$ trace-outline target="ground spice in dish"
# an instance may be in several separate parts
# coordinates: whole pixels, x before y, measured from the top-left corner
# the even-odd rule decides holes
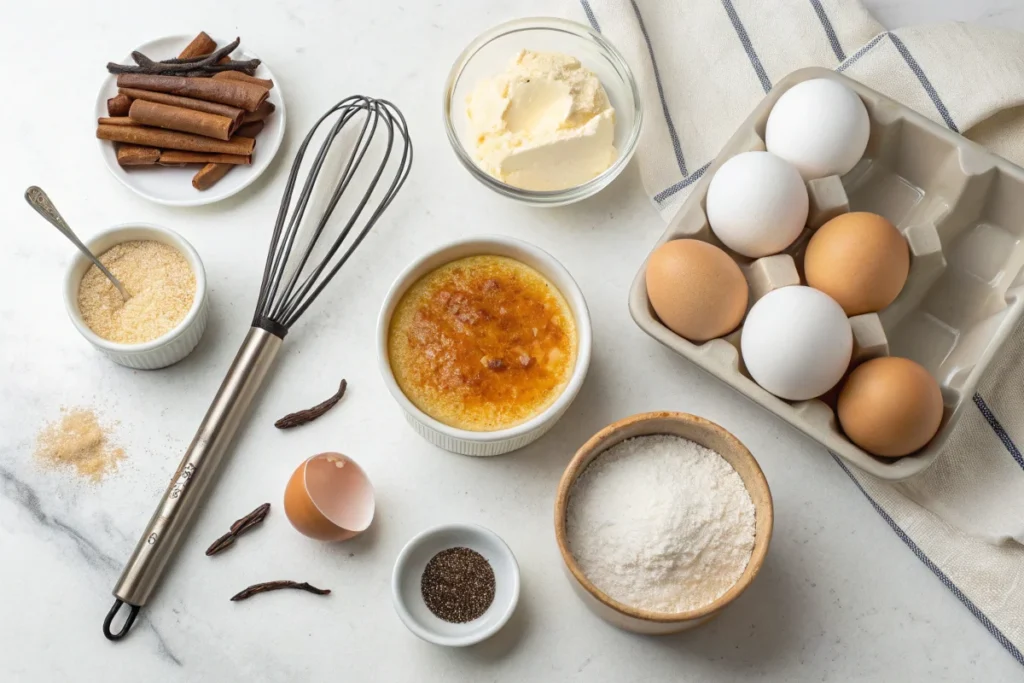
[[[129,241],[116,245],[99,256],[100,260],[126,288],[130,296],[126,303],[115,287],[94,265],[89,267],[82,279],[78,294],[79,309],[86,325],[99,336],[109,341],[126,344],[137,344],[153,340],[169,332],[183,320],[192,306],[196,291],[196,278],[186,259],[177,249],[157,241]]]
[[[495,594],[495,576],[490,564],[480,553],[465,547],[454,547],[439,552],[428,562],[421,578],[421,592],[426,605],[435,616],[449,623],[465,623],[476,619],[483,615],[493,602]]]
[[[76,474],[82,477],[97,481],[116,468],[119,461],[125,457],[123,449],[111,443],[108,434],[93,411],[81,408],[63,409],[60,419],[44,426],[37,435],[35,457],[45,466],[51,468],[73,468]]]

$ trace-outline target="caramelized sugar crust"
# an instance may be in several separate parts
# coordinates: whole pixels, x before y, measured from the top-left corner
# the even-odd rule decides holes
[[[391,319],[388,343],[390,364],[399,387],[420,410],[448,426],[472,431],[492,431],[520,424],[542,412],[562,393],[574,370],[577,350],[575,318],[561,293],[535,269],[508,257],[485,255],[458,259],[423,276],[403,295]]]

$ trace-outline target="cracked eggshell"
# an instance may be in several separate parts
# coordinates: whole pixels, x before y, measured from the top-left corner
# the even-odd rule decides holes
[[[284,510],[291,524],[303,535],[320,541],[338,541],[347,540],[366,530],[372,521],[375,509],[374,489],[366,474],[355,461],[339,453],[328,452],[312,456],[297,467],[287,484],[284,497]]]

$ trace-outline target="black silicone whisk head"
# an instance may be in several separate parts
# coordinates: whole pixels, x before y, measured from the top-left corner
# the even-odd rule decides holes
[[[401,112],[389,101],[362,96],[351,96],[336,104],[315,123],[297,152],[282,199],[269,249],[253,324],[282,338],[343,266],[396,196],[410,173],[413,151],[406,122]],[[310,166],[298,197],[294,196],[297,180],[307,149],[321,125],[334,120]],[[313,224],[303,222],[314,191],[320,199],[327,188],[317,183],[330,183],[326,207]],[[353,140],[344,155],[332,158],[332,163],[340,161],[340,171],[325,170],[325,162],[336,140],[343,135]],[[347,205],[353,206],[346,221],[328,228],[328,222],[343,196]]]

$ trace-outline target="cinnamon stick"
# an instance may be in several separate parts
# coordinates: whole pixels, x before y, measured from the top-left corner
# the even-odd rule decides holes
[[[234,80],[262,85],[268,89],[272,89],[275,85],[271,79],[263,79],[252,76],[240,71],[229,70],[216,73],[211,77],[215,80]]]
[[[129,115],[132,120],[140,124],[201,135],[226,141],[230,139],[234,127],[232,118],[197,111],[190,109],[136,99],[131,106]]]
[[[210,54],[216,50],[216,43],[209,35],[204,32],[200,32],[178,55],[178,59],[188,59],[205,55]]]
[[[272,102],[264,101],[255,111],[245,113],[242,122],[244,124],[264,120],[270,116],[275,111],[276,107]]]
[[[192,182],[194,188],[201,191],[211,188],[225,176],[236,165],[225,163],[208,163],[194,175]],[[264,121],[253,121],[240,127],[235,131],[235,136],[254,138],[264,127]]]
[[[192,182],[194,188],[201,191],[211,188],[225,176],[236,165],[224,163],[208,163],[194,175]],[[234,136],[254,138],[261,132],[265,125],[264,120],[256,120],[243,125],[236,130]]]
[[[107,109],[109,117],[118,117],[127,116],[132,102],[132,98],[124,94],[120,93],[114,97],[107,100]]]
[[[142,100],[189,109],[232,118],[234,127],[241,125],[247,112],[243,109],[215,102],[151,91],[131,88],[120,88],[119,92],[134,99]]]
[[[118,116],[116,117],[100,117],[98,120],[98,124],[102,125],[117,126],[129,126],[138,125],[129,116]]]
[[[123,167],[129,166],[152,165],[157,163],[161,155],[161,150],[154,148],[127,144],[118,146],[116,154],[118,164]]]
[[[254,138],[261,132],[265,125],[265,121],[259,120],[258,121],[254,121],[244,124],[237,129],[235,131],[233,135],[244,137]]]
[[[117,87],[122,88],[134,88],[200,99],[242,108],[249,112],[254,112],[267,98],[270,89],[258,84],[232,80],[217,80],[210,78],[199,78],[131,73],[120,73],[117,78]]]
[[[200,170],[195,175],[192,180],[192,184],[195,189],[201,191],[208,189],[218,182],[229,171],[234,167],[233,165],[217,163],[208,163]]]
[[[179,165],[215,163],[229,165],[251,165],[251,156],[226,154],[192,152],[176,150],[165,150],[160,154],[158,164],[163,165]]]
[[[97,128],[97,138],[111,141],[160,148],[209,153],[221,153],[250,156],[254,150],[255,139],[236,136],[227,142],[197,135],[137,125],[112,125],[100,123]]]

